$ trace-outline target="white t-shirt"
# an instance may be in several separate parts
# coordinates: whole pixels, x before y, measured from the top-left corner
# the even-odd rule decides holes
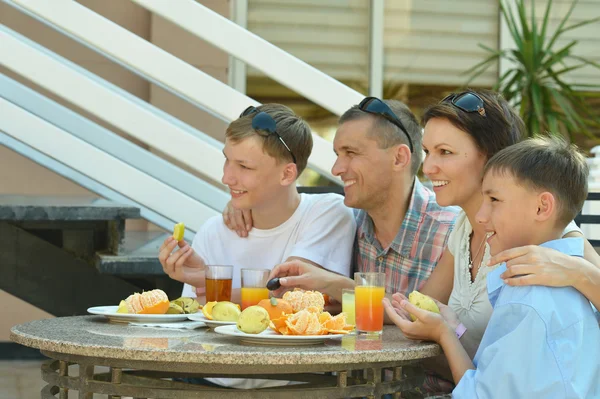
[[[241,288],[240,268],[264,268],[271,269],[291,257],[301,257],[316,263],[329,270],[349,277],[353,244],[356,230],[356,225],[352,210],[343,204],[343,197],[337,194],[303,194],[298,208],[286,222],[272,229],[264,230],[252,228],[246,238],[241,238],[224,224],[221,216],[216,216],[205,222],[195,236],[191,247],[202,257],[206,264],[222,264],[234,266],[232,288]],[[242,389],[260,388],[287,385],[289,381],[255,380],[232,378],[211,378],[207,380],[220,385]],[[196,296],[193,288],[186,284],[182,296]]]
[[[471,281],[471,274],[468,267],[469,259],[469,243],[472,227],[464,211],[461,211],[456,219],[454,227],[448,239],[448,249],[454,258],[454,277],[453,288],[448,304],[457,314],[460,320],[467,329],[460,341],[472,360],[480,343],[492,313],[493,309],[488,297],[486,277],[488,273],[500,265],[486,266],[487,261],[491,258],[489,245],[486,241],[482,262],[474,281]],[[562,236],[573,231],[582,232],[575,223],[571,221],[564,231]]]
[[[205,222],[195,236],[192,245],[193,249],[208,264],[234,265],[232,288],[241,288],[240,268],[264,268],[271,269],[291,257],[301,257],[320,265],[329,270],[350,277],[351,257],[356,225],[352,210],[343,204],[343,197],[337,194],[300,194],[301,198],[299,206],[289,219],[277,227],[266,230],[252,228],[246,238],[239,237],[236,232],[229,229],[224,223],[221,216],[215,216]],[[185,284],[182,296],[196,296],[193,288]]]

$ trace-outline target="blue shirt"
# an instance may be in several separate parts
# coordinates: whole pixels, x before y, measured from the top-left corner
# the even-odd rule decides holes
[[[572,287],[554,287],[534,286],[514,287],[505,285],[499,276],[507,269],[505,263],[487,275],[488,294],[494,310],[474,359],[476,370],[467,370],[453,392],[453,398],[500,398],[504,399],[531,398],[537,399],[570,398],[600,398],[600,329],[589,301]],[[569,255],[583,256],[583,240],[579,238],[567,238],[547,242],[541,246],[555,249]]]

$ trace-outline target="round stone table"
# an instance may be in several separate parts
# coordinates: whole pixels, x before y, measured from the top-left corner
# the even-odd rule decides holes
[[[11,328],[11,339],[20,344],[38,349],[51,359],[42,366],[42,377],[48,384],[41,392],[41,398],[67,398],[68,390],[79,390],[79,398],[92,399],[94,393],[104,394],[111,398],[129,397],[138,398],[170,398],[233,397],[237,399],[250,398],[307,398],[376,397],[410,388],[413,384],[402,372],[401,366],[441,354],[438,344],[407,340],[395,326],[386,326],[381,337],[368,337],[351,335],[326,340],[324,344],[308,346],[273,346],[241,344],[238,338],[220,335],[204,327],[192,330],[137,326],[111,323],[101,316],[76,316],[33,321]],[[263,378],[304,382],[305,384],[253,390],[236,390],[179,382],[172,378],[201,377],[223,376],[249,378]],[[93,366],[105,366],[104,370]]]

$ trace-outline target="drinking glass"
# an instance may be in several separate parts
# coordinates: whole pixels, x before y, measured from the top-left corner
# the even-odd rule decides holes
[[[242,309],[258,304],[261,300],[269,298],[269,291],[266,286],[270,272],[268,269],[261,269],[241,268],[241,282],[242,286],[241,291],[241,303]]]
[[[231,301],[232,282],[233,272],[233,265],[206,265],[206,302],[217,301]]]
[[[382,301],[385,295],[385,273],[355,273],[355,301],[356,323],[356,329],[359,334],[381,334],[383,329],[384,310]]]
[[[346,322],[349,324],[355,325],[355,289],[342,289],[342,310],[346,315]]]

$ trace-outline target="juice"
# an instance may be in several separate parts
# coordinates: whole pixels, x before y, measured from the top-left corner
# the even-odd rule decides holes
[[[212,301],[231,301],[232,279],[212,279],[206,278],[206,298],[207,302]]]
[[[266,288],[255,288],[241,287],[241,302],[242,310],[250,306],[257,305],[261,300],[269,298],[269,290]]]
[[[382,301],[385,295],[385,287],[367,286],[355,286],[355,293],[356,330],[360,332],[381,332],[383,328],[384,309],[383,306]]]
[[[355,294],[353,290],[349,290],[349,292],[343,292],[342,297],[342,310],[346,315],[346,320],[347,324],[356,325],[355,318]]]

